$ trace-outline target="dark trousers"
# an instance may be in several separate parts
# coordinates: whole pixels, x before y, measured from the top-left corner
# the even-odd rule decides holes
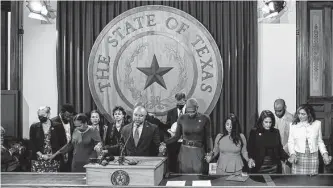
[[[174,142],[174,143],[167,145],[168,157],[168,166],[169,172],[173,172],[175,173],[179,172],[178,157],[179,152],[180,148],[180,147],[182,143],[178,142]]]
[[[68,155],[68,160],[66,161],[62,160],[62,162],[60,164],[60,172],[71,172],[72,160],[73,157],[72,152],[69,152]],[[61,153],[60,155],[62,155]]]

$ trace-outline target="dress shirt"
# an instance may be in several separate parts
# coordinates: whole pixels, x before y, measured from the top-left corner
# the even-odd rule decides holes
[[[66,133],[67,143],[69,143],[71,139],[71,135],[70,124],[69,123],[65,124],[63,123],[64,128]]]
[[[318,151],[319,150],[322,155],[327,152],[326,147],[322,139],[321,121],[315,120],[311,125],[307,122],[300,122],[295,125],[290,124],[290,130],[288,142],[288,147],[290,155],[297,153],[295,152],[301,153],[305,153],[306,143],[307,139],[310,150],[310,154]]]
[[[179,110],[177,107],[178,118],[180,115],[180,111],[182,111],[182,114],[185,114],[185,110],[186,106],[185,104],[183,108],[181,109],[183,110]]]
[[[61,115],[59,113],[59,116],[63,125],[63,126],[65,130],[67,142],[68,144],[71,140],[71,130],[70,123],[65,124],[62,119]]]
[[[141,124],[141,126],[140,124],[138,128],[139,134],[139,139],[141,136],[142,131],[143,127],[143,124]],[[133,134],[133,137],[135,137],[135,131],[137,127],[137,125],[133,123],[133,132],[132,130]]]
[[[285,151],[288,152],[287,149],[288,140],[289,134],[289,127],[292,122],[293,118],[292,114],[286,111],[283,117],[279,118],[276,115],[275,117],[276,121],[275,128],[277,128],[279,130],[281,138],[281,142]]]

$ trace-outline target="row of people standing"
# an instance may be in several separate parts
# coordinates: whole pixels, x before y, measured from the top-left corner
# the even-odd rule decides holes
[[[30,133],[30,138],[34,144],[33,151],[37,159],[57,159],[63,168],[59,171],[68,171],[65,166],[72,166],[72,171],[80,171],[84,170],[82,166],[92,155],[73,155],[70,149],[75,149],[75,145],[82,142],[83,135],[93,135],[89,141],[85,142],[82,146],[86,144],[91,145],[90,150],[93,153],[106,149],[111,155],[119,155],[119,145],[122,134],[126,138],[131,140],[130,147],[126,148],[127,155],[156,156],[161,141],[167,145],[168,148],[169,170],[184,173],[200,173],[204,171],[205,163],[203,159],[204,157],[208,163],[212,158],[219,156],[218,164],[220,173],[227,173],[237,172],[242,167],[242,163],[240,159],[241,152],[252,172],[262,172],[269,173],[281,171],[280,159],[286,162],[287,157],[294,164],[293,169],[297,167],[296,162],[300,156],[299,146],[296,147],[295,154],[290,157],[286,155],[289,151],[286,138],[292,138],[288,134],[289,129],[287,126],[290,118],[286,116],[285,105],[283,100],[277,101],[274,106],[277,117],[277,129],[274,128],[275,122],[275,116],[269,111],[264,111],[260,117],[257,126],[250,132],[249,144],[246,143],[245,136],[241,134],[238,121],[235,115],[230,116],[226,121],[223,133],[218,135],[215,140],[214,151],[208,155],[204,155],[213,149],[212,139],[210,131],[210,122],[209,117],[197,112],[198,104],[195,99],[185,100],[185,94],[176,94],[177,108],[170,111],[167,118],[167,124],[172,128],[167,131],[171,134],[171,138],[164,138],[164,134],[163,130],[168,126],[162,127],[162,132],[160,126],[153,125],[147,122],[156,119],[148,114],[144,108],[139,108],[133,114],[134,123],[130,125],[124,131],[123,129],[128,122],[126,122],[126,113],[123,108],[117,107],[113,110],[114,122],[108,126],[100,124],[100,114],[96,111],[92,111],[90,115],[90,120],[93,126],[87,126],[88,119],[82,115],[76,116],[75,121],[70,121],[74,113],[74,108],[70,105],[64,105],[59,116],[50,120],[49,115],[50,109],[45,107],[38,110],[40,122],[31,126]],[[136,129],[134,125],[144,125],[139,129],[138,134],[140,139],[134,140]],[[321,149],[326,164],[330,161],[326,151]],[[231,166],[235,166],[234,170],[230,170],[230,164],[223,164],[223,161],[232,162]],[[296,119],[301,113],[303,109],[299,109],[295,115]],[[80,168],[75,167],[76,162],[81,162]],[[74,136],[75,127],[77,127],[78,136]],[[307,147],[315,149],[315,145],[311,140],[312,145]],[[278,116],[280,108],[285,109],[281,111],[281,117]],[[79,158],[85,156],[85,161]],[[314,121],[307,121],[312,125]],[[178,123],[169,123],[176,120]],[[306,119],[298,118],[305,122]],[[144,139],[141,139],[142,131]],[[160,139],[158,139],[156,135],[160,135]],[[147,144],[150,147],[142,147]],[[152,151],[150,145],[154,145]],[[144,129],[144,127],[149,127],[149,129]],[[48,148],[44,146],[52,145]],[[85,134],[90,132],[94,134]],[[229,158],[234,160],[225,160]],[[186,114],[182,115],[186,110]],[[148,130],[149,134],[145,134]],[[70,147],[68,146],[76,142]],[[314,166],[318,165],[314,162]],[[138,143],[142,146],[141,149]],[[249,151],[248,155],[246,149]]]
[[[113,109],[113,114],[114,120],[111,124],[105,125],[101,123],[101,114],[94,110],[90,114],[90,119],[84,114],[78,114],[74,116],[74,109],[72,105],[65,104],[57,118],[50,119],[50,107],[41,107],[37,112],[40,122],[33,124],[30,128],[30,139],[32,147],[33,161],[39,165],[33,165],[32,171],[53,171],[58,168],[59,171],[68,172],[68,171],[77,172],[84,172],[85,170],[83,166],[89,162],[89,158],[95,158],[105,150],[111,155],[120,155],[120,145],[124,143],[124,140],[129,140],[125,151],[126,155],[141,156],[156,156],[159,154],[160,140],[160,135],[157,126],[146,122],[147,112],[144,107],[137,105],[133,112],[132,123],[128,123],[125,110],[122,107],[118,106]],[[154,117],[150,117],[150,120],[154,120]],[[55,167],[50,170],[49,167]],[[133,136],[131,133],[133,129]]]
[[[32,171],[48,171],[50,166],[54,167],[51,171],[55,170],[65,172],[80,172],[84,171],[83,165],[88,163],[89,158],[97,157],[97,153],[100,153],[104,146],[113,152],[117,152],[117,149],[113,149],[107,145],[111,145],[116,148],[119,138],[120,140],[120,132],[125,123],[124,117],[126,113],[122,107],[117,107],[112,111],[115,118],[114,123],[110,126],[101,123],[101,114],[97,111],[92,111],[90,114],[90,119],[84,114],[77,114],[75,117],[74,107],[69,104],[65,104],[61,109],[60,114],[54,118],[50,119],[50,107],[42,107],[38,109],[37,114],[40,121],[30,126],[30,138],[32,154],[32,162],[38,163],[38,165],[32,163]],[[108,128],[112,126],[112,130]]]
[[[276,122],[274,114],[268,110],[263,111],[258,119],[256,127],[251,129],[247,147],[244,135],[240,133],[239,123],[237,118],[233,113],[228,117],[223,128],[222,133],[218,134],[215,140],[214,149],[212,153],[205,158],[208,163],[214,158],[218,156],[217,169],[217,174],[240,173],[243,168],[243,162],[241,156],[247,162],[251,173],[287,173],[288,163],[292,165],[292,174],[317,174],[319,166],[318,149],[322,156],[326,166],[331,162],[331,157],[329,156],[322,138],[321,127],[321,122],[315,119],[314,109],[309,105],[301,105],[297,110],[293,118],[290,114],[285,112],[285,106],[284,101],[280,99],[275,102],[275,109],[278,123],[280,127],[275,128]],[[285,136],[281,136],[280,129],[283,135]]]

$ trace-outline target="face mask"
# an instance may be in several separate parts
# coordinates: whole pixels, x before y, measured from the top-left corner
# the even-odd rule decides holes
[[[180,110],[182,110],[184,106],[183,104],[177,104],[177,108]]]
[[[49,118],[42,116],[40,116],[38,117],[41,123],[45,123],[48,119]]]

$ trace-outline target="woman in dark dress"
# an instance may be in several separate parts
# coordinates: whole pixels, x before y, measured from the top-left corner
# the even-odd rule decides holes
[[[176,131],[175,136],[165,141],[166,144],[170,144],[175,142],[179,140],[181,136],[183,136],[183,140],[178,157],[178,161],[179,169],[180,173],[195,173],[199,174],[206,173],[208,164],[205,160],[205,153],[209,153],[212,149],[213,145],[212,140],[210,124],[210,118],[207,116],[198,112],[198,102],[193,98],[187,100],[186,105],[186,113],[178,118]]]
[[[101,139],[99,133],[96,129],[92,128],[87,124],[89,118],[84,114],[79,114],[74,117],[74,125],[76,127],[72,135],[71,141],[63,147],[50,157],[51,160],[59,154],[63,154],[73,150],[72,170],[72,172],[85,172],[84,164],[85,165],[89,163],[89,158],[97,158],[97,153],[101,153],[102,145]]]
[[[47,106],[39,108],[37,112],[38,117],[40,121],[31,125],[29,133],[30,139],[30,145],[32,152],[32,165],[31,172],[56,172],[60,171],[60,165],[62,166],[64,165],[63,156],[57,156],[53,161],[49,161],[48,158],[63,146],[66,144],[66,137],[65,132],[61,124],[54,122],[50,119],[50,114],[51,108]]]
[[[289,156],[283,149],[281,142],[281,138],[280,135],[279,130],[274,128],[275,124],[275,118],[273,113],[268,110],[264,110],[260,115],[257,124],[256,128],[251,130],[248,145],[248,150],[249,158],[251,158],[255,161],[249,162],[254,164],[250,170],[254,173],[270,173],[268,174],[282,173],[281,164],[281,160],[286,161]]]
[[[113,112],[114,121],[109,127],[107,131],[106,136],[105,145],[103,149],[108,150],[108,154],[114,155],[115,156],[119,156],[120,154],[120,142],[124,142],[122,141],[121,140],[121,131],[122,129],[127,123],[125,119],[126,115],[126,113],[123,107],[119,106],[117,106],[113,109],[112,113]]]

